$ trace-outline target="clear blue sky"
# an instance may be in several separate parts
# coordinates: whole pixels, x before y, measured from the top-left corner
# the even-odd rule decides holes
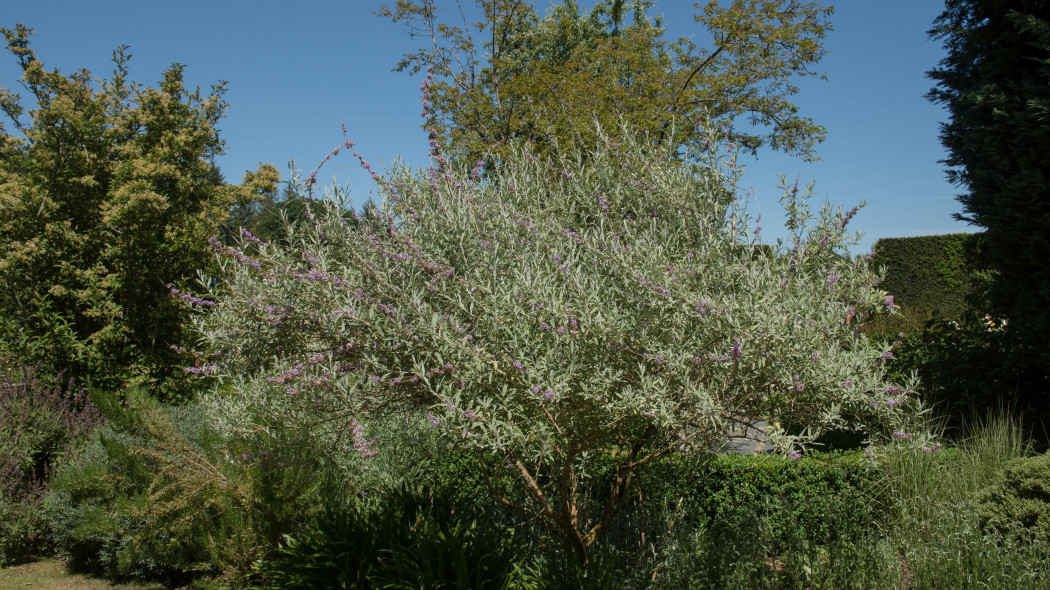
[[[220,79],[228,81],[228,114],[220,127],[228,149],[217,161],[230,182],[261,162],[274,163],[286,178],[290,159],[307,174],[341,140],[340,123],[345,120],[358,149],[373,163],[388,163],[399,157],[414,165],[426,165],[426,137],[419,127],[419,77],[390,71],[401,55],[415,46],[399,26],[372,15],[382,0],[307,1],[294,4],[264,0],[249,3],[188,1],[156,2],[112,0],[7,2],[0,12],[0,26],[11,29],[17,21],[35,29],[32,44],[42,62],[65,73],[88,67],[98,78],[110,75],[112,49],[122,44],[130,45],[132,79],[154,86],[171,62],[185,63],[187,83],[206,89]],[[816,67],[828,73],[828,81],[804,79],[795,101],[803,114],[828,127],[829,138],[817,148],[822,161],[810,164],[769,151],[748,163],[742,183],[753,188],[767,243],[780,237],[777,175],[815,181],[819,198],[850,208],[863,198],[869,203],[850,226],[866,234],[855,253],[867,252],[878,238],[972,231],[976,228],[950,218],[958,211],[957,188],[947,183],[940,160],[946,156],[936,134],[945,112],[922,97],[932,84],[924,75],[943,55],[940,45],[925,35],[944,5],[942,0],[849,0],[835,4],[834,29],[824,43],[830,54]],[[356,203],[367,201],[371,188],[369,177],[347,154],[326,165],[318,179],[349,184]],[[671,39],[687,34],[703,40],[703,31],[691,23],[692,1],[658,0],[655,11],[664,15]],[[17,65],[7,54],[0,61],[0,84],[17,92]]]

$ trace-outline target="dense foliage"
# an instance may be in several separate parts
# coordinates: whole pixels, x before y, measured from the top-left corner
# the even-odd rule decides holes
[[[233,241],[244,229],[264,241],[288,245],[288,228],[306,220],[306,210],[312,203],[316,206],[317,202],[306,195],[300,196],[293,191],[290,185],[286,185],[280,195],[276,189],[266,191],[257,199],[251,202],[239,204],[233,207],[223,229],[223,238],[228,241]]]
[[[882,238],[875,243],[871,265],[875,268],[885,267],[885,275],[880,287],[894,296],[896,304],[914,313],[926,313],[945,320],[961,320],[973,306],[973,300],[983,297],[990,274],[983,234],[944,234],[930,236],[899,238]]]
[[[592,146],[596,144],[595,121],[608,131],[627,121],[633,132],[695,148],[705,146],[708,120],[733,128],[732,139],[751,152],[764,145],[809,159],[815,158],[814,146],[824,139],[825,129],[799,113],[789,99],[798,92],[796,77],[822,75],[811,69],[826,53],[821,42],[830,27],[831,8],[796,0],[735,0],[726,7],[717,2],[697,3],[696,21],[712,41],[707,47],[688,39],[667,41],[659,19],[648,16],[654,2],[643,0],[599,0],[586,15],[575,0],[555,3],[542,19],[531,0],[477,0],[472,7],[448,1],[454,21],[442,21],[437,0],[401,0],[377,12],[382,16],[403,24],[410,36],[424,39],[424,47],[405,56],[396,69],[414,72],[429,68],[439,77],[430,104],[432,139],[442,145],[446,154],[472,164],[485,153],[506,154],[520,140],[541,156],[553,147],[574,144]]]
[[[159,384],[183,373],[173,346],[184,345],[185,316],[169,290],[183,288],[209,261],[206,241],[235,202],[249,200],[277,178],[272,167],[247,176],[244,187],[214,185],[210,159],[224,149],[216,126],[225,108],[222,85],[213,87],[208,97],[185,87],[181,64],[166,70],[158,88],[145,88],[129,80],[127,47],[116,49],[112,78],[94,82],[85,69],[68,75],[47,70],[28,45],[31,30],[21,25],[3,32],[8,48],[22,70],[21,83],[34,105],[24,106],[19,96],[0,86],[0,105],[12,129],[0,127],[0,348],[52,375],[67,369],[67,375],[111,388],[130,382]]]
[[[311,502],[319,477],[318,462],[306,437],[251,440],[232,438],[214,429],[206,412],[196,404],[172,408],[162,406],[141,391],[129,390],[122,401],[111,395],[97,394],[108,423],[94,431],[87,445],[54,478],[42,512],[49,522],[58,551],[75,566],[113,577],[157,578],[219,573],[236,579],[247,574],[255,560],[273,550],[281,537],[309,518],[315,507]]]
[[[855,428],[874,440],[913,435],[901,427],[918,407],[906,383],[889,383],[882,376],[888,349],[874,346],[856,328],[866,318],[892,308],[864,261],[844,258],[849,214],[826,207],[814,215],[797,187],[785,195],[794,247],[773,257],[760,248],[737,196],[731,158],[715,150],[693,155],[702,164],[682,165],[673,147],[608,142],[586,154],[546,161],[524,151],[503,159],[495,175],[481,179],[478,167],[468,172],[396,170],[381,182],[384,215],[359,225],[346,221],[336,199],[299,229],[296,249],[267,244],[247,234],[237,247],[214,244],[228,272],[196,300],[197,321],[208,348],[201,352],[201,372],[220,383],[210,398],[223,431],[240,434],[258,428],[247,416],[264,415],[368,456],[367,424],[373,416],[397,407],[426,407],[434,426],[469,447],[497,454],[492,473],[511,469],[527,501],[499,500],[547,523],[569,541],[582,559],[623,506],[635,471],[677,449],[705,452],[734,428],[765,418],[773,425],[771,437],[786,452],[832,428]],[[611,452],[617,459],[617,478],[600,510],[586,504],[578,489],[589,479],[595,458]]]
[[[43,382],[31,367],[18,370],[0,369],[0,568],[43,553],[50,548],[50,531],[41,512],[42,504],[51,477],[75,446],[100,419],[99,413],[83,391],[72,391],[68,384]]]
[[[499,526],[475,501],[453,502],[431,490],[404,488],[381,497],[330,508],[318,516],[316,524],[284,543],[275,556],[261,563],[258,570],[272,589],[354,588],[365,590],[376,588],[483,588],[496,590],[510,588],[519,561],[527,558],[511,529]]]
[[[1050,452],[1035,456],[1016,459],[1007,465],[998,480],[980,495],[978,511],[983,526],[1003,534],[1030,534],[1044,541],[1050,541]]]
[[[964,209],[960,218],[985,228],[988,256],[1000,274],[990,293],[995,314],[1009,318],[1013,330],[1041,352],[1044,371],[1050,366],[1050,349],[1045,336],[1050,330],[1050,185],[1050,166],[1045,149],[1050,135],[1050,5],[1034,0],[949,0],[930,33],[933,38],[943,40],[947,55],[929,75],[938,85],[927,94],[929,99],[946,107],[950,118],[942,127],[941,139],[948,152],[949,179],[966,191],[958,197]]]
[[[537,523],[514,523],[506,513],[476,502],[486,494],[484,479],[469,451],[455,451],[435,457],[427,477],[447,483],[433,488],[404,490],[352,502],[322,513],[315,524],[290,540],[258,569],[271,587],[414,588],[515,588],[526,589],[647,587],[643,580],[660,580],[654,588],[730,587],[747,579],[786,580],[803,574],[800,569],[788,572],[744,572],[739,561],[765,560],[767,551],[796,568],[801,538],[815,547],[833,548],[824,557],[844,558],[838,547],[872,540],[882,517],[876,501],[879,473],[865,465],[863,452],[796,461],[780,457],[722,456],[701,463],[683,456],[647,473],[640,483],[642,493],[627,506],[628,525],[616,527],[586,571],[564,561],[537,540],[545,536]],[[590,493],[599,495],[615,476],[615,461],[611,457]],[[649,539],[645,552],[656,552],[663,569],[639,554],[639,543]],[[700,544],[686,547],[680,531],[700,532]],[[828,498],[826,502],[811,502],[812,497]]]
[[[875,339],[900,342],[888,364],[890,371],[902,376],[916,372],[921,380],[920,390],[926,403],[956,427],[967,421],[1005,408],[1021,413],[1026,426],[1038,432],[1047,410],[1045,394],[1050,378],[1039,361],[1037,349],[1016,337],[1015,324],[992,314],[987,291],[997,275],[989,261],[984,234],[949,234],[923,237],[882,239],[876,243],[873,266],[886,268],[885,280],[879,285],[893,295],[901,313],[877,320],[864,328]]]

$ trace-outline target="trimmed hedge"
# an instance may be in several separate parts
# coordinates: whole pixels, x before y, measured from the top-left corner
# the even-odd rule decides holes
[[[883,474],[868,468],[862,452],[815,453],[795,462],[777,455],[674,456],[643,471],[621,516],[591,550],[592,564],[584,571],[572,555],[534,521],[490,501],[489,485],[508,493],[520,489],[511,470],[496,468],[486,480],[474,451],[451,448],[433,459],[432,470],[424,479],[428,492],[384,491],[322,515],[316,523],[290,538],[275,555],[258,566],[266,587],[318,587],[324,583],[351,588],[515,587],[530,590],[645,588],[659,572],[660,588],[796,587],[821,579],[838,588],[837,575],[866,587],[886,587],[877,579],[881,563],[870,549],[879,537],[886,512],[879,496]],[[586,484],[591,508],[599,511],[615,474],[615,457],[609,455]],[[440,568],[423,568],[422,563],[442,564]],[[508,566],[513,562],[521,563],[515,573]],[[384,585],[397,578],[399,586]]]
[[[813,540],[828,542],[836,539],[843,526],[854,531],[875,523],[878,518],[879,474],[865,464],[863,451],[814,453],[795,462],[780,455],[715,455],[706,460],[676,457],[650,465],[638,475],[631,494],[636,495],[640,486],[646,514],[657,514],[682,500],[681,515],[697,524],[709,527],[743,518],[756,522],[760,517],[775,537],[781,537],[790,530],[804,529]],[[474,453],[455,450],[437,460],[430,484],[443,493],[460,501],[485,499],[490,494]],[[615,475],[615,464],[611,456],[590,483],[592,506],[601,509]],[[489,484],[507,491],[518,488],[514,473],[506,469],[490,479]],[[624,509],[628,513],[636,513],[639,507],[636,501]],[[841,514],[849,514],[848,522],[841,522]],[[620,519],[631,519],[631,514],[623,514]],[[827,501],[833,498],[837,505],[833,506]]]
[[[874,248],[875,255],[872,263],[875,268],[885,267],[886,275],[881,287],[894,296],[897,304],[907,308],[929,312],[946,319],[959,319],[967,312],[969,298],[986,289],[981,277],[987,277],[990,268],[983,234],[945,234],[941,235],[901,238],[884,238],[877,241]]]

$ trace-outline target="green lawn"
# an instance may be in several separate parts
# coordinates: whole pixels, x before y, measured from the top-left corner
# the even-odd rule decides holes
[[[0,569],[0,590],[22,590],[26,589],[43,590],[152,590],[164,587],[159,585],[144,586],[115,584],[82,574],[75,574],[67,571],[63,561],[55,559],[44,559],[35,562],[7,568]]]

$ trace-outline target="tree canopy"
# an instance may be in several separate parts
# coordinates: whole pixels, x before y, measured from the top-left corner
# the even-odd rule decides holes
[[[790,98],[799,91],[795,77],[824,76],[811,68],[826,54],[822,43],[833,9],[794,0],[734,0],[726,7],[714,1],[698,7],[694,18],[710,39],[704,45],[688,38],[668,41],[660,19],[650,15],[653,1],[599,0],[586,15],[575,0],[564,0],[541,17],[530,0],[476,0],[474,9],[484,15],[480,21],[470,22],[460,0],[446,3],[456,11],[457,23],[441,21],[437,0],[399,0],[376,13],[404,25],[411,38],[424,38],[426,46],[404,56],[395,70],[432,70],[438,80],[432,90],[432,103],[423,107],[431,117],[432,138],[447,154],[472,162],[487,152],[505,153],[509,145],[522,139],[542,148],[573,143],[596,144],[596,129],[619,130],[621,120],[629,122],[632,132],[664,141],[673,135],[683,145],[698,146],[706,140],[703,128],[710,121],[724,126],[731,140],[752,153],[765,146],[810,160],[816,159],[815,146],[825,138],[826,129],[800,114]]]
[[[46,372],[71,371],[71,375],[106,386],[163,381],[182,372],[173,346],[181,346],[186,319],[171,292],[181,290],[211,259],[207,243],[233,204],[250,200],[277,181],[277,171],[268,166],[246,176],[243,186],[223,185],[210,160],[224,149],[216,126],[226,107],[223,83],[213,86],[209,95],[185,87],[182,65],[176,64],[164,72],[157,88],[146,88],[129,80],[127,46],[115,50],[113,77],[95,81],[85,69],[67,75],[47,70],[28,44],[32,30],[20,24],[3,32],[7,46],[22,70],[21,84],[36,108],[24,106],[20,96],[0,86],[0,105],[12,130],[0,122],[0,336],[5,351],[23,362],[40,364]]]
[[[1050,4],[1031,0],[948,0],[945,11],[935,20],[930,36],[943,41],[947,54],[929,75],[936,83],[927,98],[946,107],[950,119],[941,126],[941,139],[948,152],[948,179],[966,191],[958,197],[964,211],[956,217],[986,229],[989,258],[1000,274],[990,294],[996,312],[1010,319],[1009,330],[1023,337],[1042,354],[1044,368],[1050,368],[1050,350],[1045,339],[1050,327],[1050,154],[1045,147],[1050,143]]]

